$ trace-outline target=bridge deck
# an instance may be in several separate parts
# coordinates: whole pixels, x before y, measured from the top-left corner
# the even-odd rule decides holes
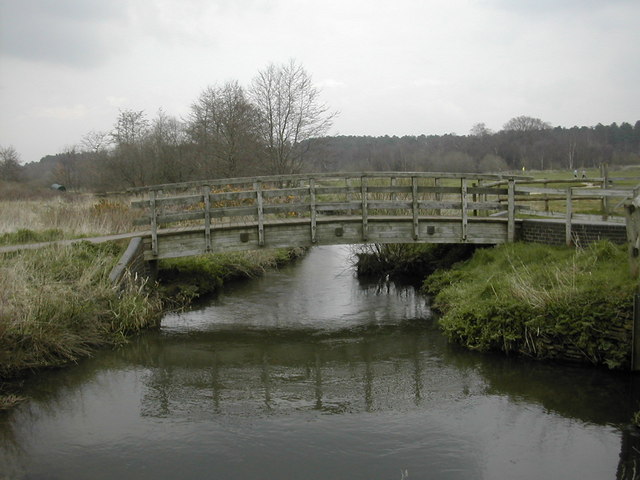
[[[263,248],[303,247],[320,245],[378,243],[458,243],[497,244],[506,242],[508,223],[507,218],[469,218],[464,229],[460,218],[433,216],[418,216],[417,236],[414,237],[414,225],[413,218],[390,216],[369,216],[367,226],[363,229],[362,218],[358,216],[328,216],[316,218],[315,240],[313,240],[309,218],[294,218],[269,220],[262,223],[264,241],[260,244],[259,231],[260,223],[256,221],[229,223],[212,226],[210,233],[210,247],[208,249],[204,226],[165,229],[157,231],[158,245],[157,255],[152,252],[152,238],[146,240],[145,256],[147,260],[197,255],[209,252],[215,253]]]

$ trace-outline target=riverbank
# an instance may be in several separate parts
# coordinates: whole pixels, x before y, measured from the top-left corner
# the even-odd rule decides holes
[[[0,409],[8,408],[21,401],[19,378],[37,370],[68,365],[94,354],[99,348],[116,347],[126,342],[128,337],[146,329],[157,326],[162,313],[168,309],[184,306],[197,297],[211,293],[231,279],[254,277],[297,256],[301,252],[280,250],[214,255],[160,262],[160,289],[148,288],[146,279],[131,279],[122,289],[112,284],[107,275],[123,253],[126,244],[113,242],[100,244],[82,243],[66,246],[56,246],[4,255],[0,264],[0,381]]]
[[[509,354],[519,354],[542,360],[555,360],[602,365],[612,369],[627,369],[630,362],[634,283],[629,274],[626,248],[605,241],[584,249],[517,243],[476,250],[469,260],[444,266],[436,271],[426,271],[422,290],[434,298],[433,305],[441,314],[439,325],[448,338],[470,349],[482,351],[499,351]],[[425,254],[441,262],[442,255]]]

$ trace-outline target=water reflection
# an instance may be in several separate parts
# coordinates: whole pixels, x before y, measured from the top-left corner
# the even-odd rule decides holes
[[[477,478],[632,478],[638,459],[639,438],[625,426],[638,404],[638,381],[632,376],[590,369],[529,362],[525,359],[477,354],[450,345],[442,338],[426,303],[413,289],[389,283],[359,283],[344,268],[344,253],[321,250],[294,267],[247,284],[238,284],[200,310],[167,316],[162,329],[136,339],[125,349],[105,353],[74,368],[42,376],[31,387],[36,400],[2,418],[0,464],[12,469],[8,478],[86,478],[151,478],[400,478],[400,471],[408,470],[410,478],[456,479]],[[301,291],[289,278],[305,277]]]

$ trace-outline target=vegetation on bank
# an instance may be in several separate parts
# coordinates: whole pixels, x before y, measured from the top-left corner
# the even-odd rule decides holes
[[[300,250],[291,251],[283,250],[233,253],[163,261],[161,267],[161,289],[149,289],[145,279],[130,278],[120,286],[113,285],[108,278],[110,272],[121,256],[126,245],[122,243],[108,243],[96,244],[83,242],[68,246],[54,246],[0,256],[0,380],[8,380],[41,368],[62,366],[92,355],[98,348],[121,345],[127,341],[127,337],[140,331],[157,325],[163,310],[184,305],[195,298],[212,292],[231,279],[257,276],[270,267],[277,266],[301,254]],[[0,410],[10,407],[23,399],[13,383],[0,382]],[[41,235],[33,232],[28,237]]]
[[[184,304],[198,298],[215,292],[227,282],[238,279],[255,277],[264,273],[266,269],[278,267],[291,261],[303,254],[304,249],[276,249],[274,250],[261,250],[237,252],[162,260],[159,266],[159,277],[160,291],[162,296],[180,304]]]
[[[471,260],[437,272],[426,279],[423,286],[424,291],[435,296],[434,306],[442,312],[440,323],[442,329],[449,338],[472,349],[484,351],[497,350],[509,353],[517,353],[540,359],[568,360],[603,365],[613,369],[628,367],[630,357],[633,299],[636,284],[629,274],[626,248],[604,241],[584,249],[517,243],[476,251]]]
[[[355,267],[359,276],[382,276],[386,275],[408,277],[419,277],[420,280],[438,270],[447,268],[456,263],[471,257],[476,249],[483,247],[469,244],[370,244],[359,247],[355,254]]]
[[[0,378],[5,380],[37,368],[61,366],[91,354],[98,347],[122,344],[127,336],[156,323],[162,306],[159,298],[145,290],[143,281],[132,281],[122,289],[110,283],[108,274],[121,255],[123,247],[113,243],[97,244],[83,243],[62,247],[55,246],[24,252],[4,255],[0,262]],[[10,396],[4,398],[5,403],[12,400]],[[6,393],[0,390],[0,396]]]

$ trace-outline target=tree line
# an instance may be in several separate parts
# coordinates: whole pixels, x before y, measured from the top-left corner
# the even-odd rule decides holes
[[[295,60],[282,64],[271,64],[257,74],[246,89],[236,81],[205,88],[190,106],[187,118],[179,119],[160,109],[152,118],[142,110],[121,109],[111,131],[87,133],[77,145],[67,147],[59,154],[46,156],[37,163],[20,166],[18,153],[12,147],[0,148],[0,180],[33,183],[43,179],[65,185],[67,189],[105,191],[155,184],[187,181],[196,179],[291,173],[302,172],[306,156],[318,138],[323,137],[331,127],[335,114],[321,101],[319,89],[314,86],[311,75]]]
[[[499,132],[492,132],[482,123],[476,124],[467,135],[446,134],[438,135],[365,137],[361,136],[343,136],[324,138],[319,149],[313,152],[309,159],[312,169],[318,171],[349,171],[384,170],[454,172],[491,172],[528,170],[563,169],[571,171],[597,167],[603,164],[627,165],[640,164],[640,120],[633,126],[626,122],[606,126],[599,124],[594,127],[553,127],[540,119],[524,116],[511,118]]]
[[[296,61],[278,65],[272,64],[260,71],[246,88],[235,81],[205,88],[190,106],[187,118],[178,119],[160,109],[152,118],[143,111],[121,109],[110,131],[87,133],[78,144],[24,166],[20,164],[19,155],[12,147],[0,148],[0,181],[36,184],[57,183],[76,190],[111,191],[148,185],[206,179],[319,171],[374,171],[379,170],[453,172],[495,172],[512,170],[581,169],[596,167],[604,163],[621,165],[640,164],[640,122],[566,128],[554,127],[541,119],[525,116],[515,117],[506,122],[500,131],[493,132],[482,123],[475,124],[467,135],[369,136],[326,136],[336,115],[323,103],[309,73]]]

